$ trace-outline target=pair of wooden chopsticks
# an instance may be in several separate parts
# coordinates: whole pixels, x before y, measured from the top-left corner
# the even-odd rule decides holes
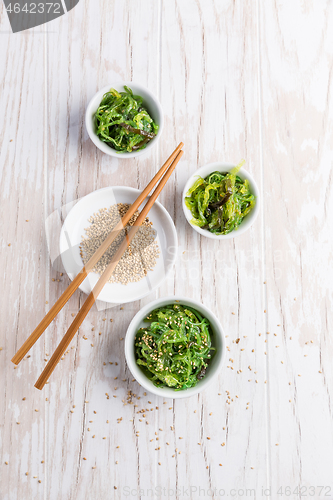
[[[40,390],[42,389],[82,323],[98,296],[104,286],[112,274],[119,261],[152,207],[165,185],[183,154],[182,149],[183,145],[182,141],[161,168],[149,183],[95,253],[86,264],[46,315],[37,327],[13,357],[12,362],[17,365],[35,343],[91,271],[119,233],[126,226],[133,215],[158,181],[162,178],[140,213],[133,226],[127,229],[127,234],[118,248],[116,253],[96,284],[91,292],[50,359],[36,383],[35,387]]]

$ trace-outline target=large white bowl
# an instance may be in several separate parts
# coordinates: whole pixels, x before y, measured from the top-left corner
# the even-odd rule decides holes
[[[174,224],[168,212],[159,202],[155,202],[148,215],[157,233],[156,241],[161,251],[156,265],[152,271],[148,271],[147,276],[140,281],[123,285],[119,283],[107,283],[102,290],[98,298],[102,301],[114,304],[126,303],[142,298],[161,285],[172,268],[175,262],[177,253],[177,236]],[[68,275],[72,280],[79,272],[83,266],[79,247],[82,237],[85,233],[84,228],[89,225],[88,218],[101,208],[107,208],[117,203],[127,203],[132,204],[139,194],[139,190],[129,187],[116,186],[96,190],[78,201],[68,214],[61,230],[60,239],[60,252],[63,264]],[[79,287],[82,291],[89,294],[99,278],[98,274],[91,272]]]
[[[97,147],[106,154],[119,158],[132,158],[147,153],[150,149],[156,145],[163,131],[164,117],[162,107],[157,99],[146,87],[134,82],[126,82],[120,81],[118,82],[111,83],[96,93],[89,103],[86,112],[86,116],[85,118],[87,131],[90,138]],[[135,95],[140,95],[143,99],[143,105],[155,122],[160,126],[157,134],[151,141],[150,140],[144,149],[132,152],[118,152],[99,139],[95,131],[94,117],[102,99],[104,94],[114,87],[119,92],[124,91],[124,86],[129,87]]]
[[[243,180],[247,179],[249,181],[250,189],[256,200],[255,206],[245,218],[237,229],[226,235],[216,235],[208,230],[199,227],[191,223],[192,217],[191,211],[186,207],[185,200],[186,194],[193,185],[199,176],[204,178],[215,171],[218,171],[222,173],[226,173],[236,166],[230,163],[216,162],[215,163],[211,163],[204,166],[195,171],[193,175],[189,178],[184,188],[182,204],[184,213],[187,220],[193,229],[202,235],[209,238],[221,240],[230,239],[242,234],[250,228],[255,221],[258,215],[260,207],[260,194],[259,189],[252,175],[244,169],[242,167],[237,175]]]
[[[218,374],[222,366],[225,355],[225,339],[223,330],[217,318],[206,306],[195,300],[178,296],[170,296],[170,297],[158,299],[150,303],[144,307],[135,315],[128,328],[125,339],[125,355],[128,366],[132,374],[139,383],[139,384],[152,393],[165,398],[169,398],[178,399],[192,396],[201,392],[210,384]],[[204,378],[200,380],[196,386],[185,390],[174,390],[173,388],[157,387],[149,380],[136,362],[134,344],[136,333],[140,328],[149,325],[143,321],[154,309],[177,302],[181,305],[185,305],[197,310],[200,314],[209,320],[213,331],[212,345],[217,349],[209,364]]]

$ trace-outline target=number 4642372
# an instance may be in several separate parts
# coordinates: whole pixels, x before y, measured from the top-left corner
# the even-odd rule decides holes
[[[6,9],[9,13],[28,13],[32,14],[37,13],[44,13],[48,14],[52,11],[53,14],[61,14],[60,9],[60,3],[55,3],[26,3],[22,6],[18,3],[13,3],[15,4],[9,3]]]

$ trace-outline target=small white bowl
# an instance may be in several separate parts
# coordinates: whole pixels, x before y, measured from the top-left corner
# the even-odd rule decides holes
[[[206,237],[219,240],[231,239],[242,234],[250,228],[255,221],[258,215],[260,207],[260,194],[259,189],[252,175],[244,169],[242,167],[237,175],[243,180],[247,179],[250,185],[250,189],[255,198],[256,202],[254,207],[248,215],[244,219],[237,229],[226,235],[216,235],[208,230],[199,227],[191,223],[192,217],[191,211],[186,207],[185,200],[186,194],[193,185],[199,176],[204,178],[215,171],[218,171],[222,173],[226,173],[236,166],[230,163],[216,162],[215,163],[211,163],[204,166],[195,171],[193,175],[188,179],[183,192],[183,198],[182,203],[185,216],[191,227],[200,234]]]
[[[164,298],[158,299],[150,303],[141,309],[133,318],[128,328],[125,339],[125,355],[128,366],[133,376],[135,377],[139,384],[152,393],[165,398],[179,399],[192,396],[201,392],[209,385],[218,374],[222,366],[225,355],[225,339],[223,330],[217,318],[206,306],[195,300],[178,296],[171,296]],[[157,387],[149,380],[136,362],[134,344],[136,333],[140,328],[149,325],[143,321],[154,309],[170,304],[176,303],[192,307],[209,320],[213,331],[212,345],[217,349],[209,364],[204,378],[200,380],[196,386],[188,389],[175,391],[173,388],[161,387]]]
[[[118,283],[107,283],[98,297],[99,300],[114,304],[126,303],[143,298],[161,285],[174,265],[177,254],[177,233],[173,222],[168,212],[157,200],[147,215],[157,233],[156,239],[160,252],[156,265],[153,270],[148,272],[145,278],[137,282],[129,283],[125,285]],[[66,272],[71,280],[79,273],[83,266],[79,245],[85,233],[84,229],[89,225],[88,219],[101,208],[107,208],[117,203],[127,203],[132,204],[139,194],[140,190],[130,187],[115,186],[99,189],[80,199],[70,211],[65,220],[60,233],[60,254]],[[97,282],[100,276],[92,271],[85,279],[79,287],[84,293],[89,294]]]
[[[110,84],[99,91],[98,91],[90,101],[87,108],[85,120],[88,134],[93,143],[102,151],[107,154],[119,158],[133,158],[148,152],[151,148],[155,146],[160,138],[163,130],[164,118],[162,107],[156,97],[145,87],[134,82],[128,82],[118,81]],[[143,99],[143,105],[147,110],[150,115],[159,127],[157,135],[150,141],[148,143],[144,149],[132,152],[118,152],[99,139],[95,132],[94,116],[102,100],[104,94],[114,87],[119,92],[124,92],[124,86],[128,87],[132,90],[134,95],[140,95]]]

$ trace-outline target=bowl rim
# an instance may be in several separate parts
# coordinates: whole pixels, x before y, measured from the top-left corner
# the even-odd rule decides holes
[[[135,315],[131,321],[126,332],[124,349],[126,362],[129,369],[136,381],[149,392],[164,398],[179,399],[186,398],[197,394],[203,391],[218,375],[224,362],[226,351],[225,336],[223,328],[217,316],[206,306],[197,300],[187,297],[179,295],[158,298],[142,307]],[[206,315],[210,322],[214,324],[214,335],[218,336],[221,343],[221,348],[218,353],[218,359],[216,364],[207,377],[205,377],[194,387],[180,391],[176,391],[171,388],[161,388],[154,386],[152,382],[148,380],[140,368],[135,362],[134,349],[134,339],[137,332],[138,324],[154,309],[177,301],[181,304],[186,304],[194,308]]]
[[[137,157],[148,152],[159,140],[164,128],[164,114],[163,109],[157,97],[145,86],[135,81],[121,81],[121,80],[110,84],[97,91],[90,100],[87,106],[85,114],[85,123],[87,132],[90,138],[97,148],[106,154],[121,159],[125,159]],[[158,110],[159,118],[157,116],[159,128],[158,132],[155,138],[148,143],[145,149],[133,152],[126,152],[120,153],[108,146],[98,138],[91,124],[91,114],[96,111],[98,106],[95,109],[95,100],[99,99],[99,103],[103,95],[112,88],[123,87],[126,86],[132,88],[132,86],[139,90],[139,92],[135,91],[137,94],[142,91],[146,94],[150,100],[154,102]]]
[[[115,189],[125,189],[133,193],[137,194],[141,193],[141,190],[128,186],[109,186],[92,191],[78,200],[68,213],[62,225],[59,236],[59,248],[61,260],[67,275],[72,282],[76,275],[67,271],[67,267],[64,261],[64,242],[67,240],[64,236],[64,232],[66,228],[66,222],[68,224],[68,218],[72,212],[78,205],[82,200],[89,196],[98,192],[110,190],[110,188]],[[164,283],[172,269],[174,268],[177,258],[177,252],[174,252],[173,258],[168,268],[165,272],[164,278],[162,279],[160,283],[147,292],[143,292],[139,295],[126,301],[118,302],[124,304],[133,302],[137,300],[140,300],[158,289]],[[157,200],[154,202],[157,206],[164,214],[169,221],[173,239],[176,249],[178,246],[178,237],[176,228],[173,219],[165,207]],[[111,302],[105,299],[105,298],[96,299],[108,303],[113,304],[116,302]],[[90,293],[81,288],[84,282],[79,287],[80,291],[86,294],[86,295]],[[83,261],[82,266],[83,268]]]
[[[205,177],[216,170],[222,172],[228,172],[237,165],[231,163],[218,161],[220,162],[215,162],[204,165],[196,170],[187,180],[182,195],[182,206],[185,217],[190,226],[201,235],[212,239],[221,240],[232,239],[242,234],[252,226],[257,218],[260,208],[260,191],[254,178],[247,170],[242,167],[237,175],[243,179],[249,180],[251,190],[255,197],[256,203],[253,209],[244,219],[241,224],[237,229],[226,235],[216,235],[207,230],[205,230],[191,223],[192,215],[185,203],[186,194],[189,188],[194,184],[196,176],[200,176],[203,171],[205,174],[201,176]],[[251,218],[247,220],[247,219],[251,214]]]

